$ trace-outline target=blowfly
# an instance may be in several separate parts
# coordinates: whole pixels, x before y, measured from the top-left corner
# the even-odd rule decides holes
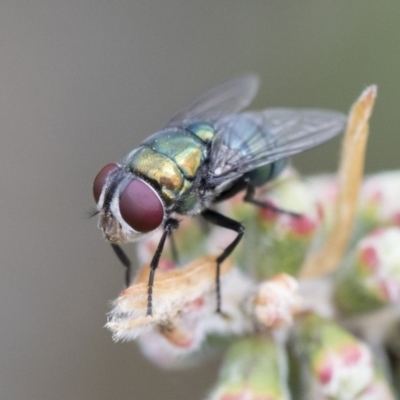
[[[317,109],[301,109],[273,108],[251,112],[241,112],[255,97],[259,84],[258,78],[253,75],[246,75],[228,81],[205,93],[173,118],[163,129],[147,138],[139,147],[134,149],[119,163],[107,164],[94,179],[93,192],[99,214],[99,226],[126,269],[126,286],[130,283],[130,262],[118,244],[137,241],[162,226],[163,232],[152,260],[148,286],[147,314],[151,316],[154,275],[166,240],[179,225],[177,215],[201,216],[210,223],[234,231],[237,235],[216,260],[217,312],[221,311],[220,286],[220,264],[232,253],[244,234],[244,225],[212,209],[214,204],[229,198],[241,191],[245,191],[244,201],[266,208],[275,208],[271,204],[260,202],[254,198],[255,188],[276,178],[284,168],[290,156],[321,144],[331,139],[341,132],[346,122],[346,117],[341,113]]]

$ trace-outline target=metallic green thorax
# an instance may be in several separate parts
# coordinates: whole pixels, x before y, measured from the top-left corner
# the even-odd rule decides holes
[[[193,191],[193,182],[200,168],[208,156],[209,144],[215,136],[215,130],[211,125],[204,123],[196,123],[183,128],[171,128],[158,132],[146,139],[128,161],[128,167],[133,173],[144,178],[157,185],[167,206],[179,201],[178,212],[190,212],[195,206],[198,197]]]

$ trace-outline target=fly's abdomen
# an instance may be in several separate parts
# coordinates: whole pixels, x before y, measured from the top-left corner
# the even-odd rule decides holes
[[[247,173],[243,175],[249,178],[254,186],[260,186],[278,177],[287,164],[288,159],[282,159],[269,164],[265,165]]]

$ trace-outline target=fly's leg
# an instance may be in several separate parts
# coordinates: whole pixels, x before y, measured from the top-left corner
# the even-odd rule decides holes
[[[116,255],[122,264],[125,268],[125,284],[127,288],[130,284],[131,278],[131,269],[132,265],[130,260],[128,257],[119,245],[115,244],[111,244],[111,246]]]
[[[171,218],[166,220],[164,227],[164,231],[161,238],[159,242],[155,253],[152,259],[150,266],[150,272],[148,284],[147,299],[147,311],[146,315],[152,316],[152,303],[153,287],[155,274],[165,243],[167,236],[170,236],[173,230],[177,229],[179,224],[178,220]]]
[[[207,209],[201,213],[204,219],[213,224],[221,227],[235,231],[237,234],[236,238],[234,239],[216,259],[217,264],[216,275],[216,287],[217,303],[217,307],[216,311],[221,314],[221,302],[220,279],[220,266],[223,261],[230,255],[239,243],[243,235],[245,230],[244,226],[240,223],[221,214],[215,211]]]
[[[175,239],[173,235],[173,231],[171,230],[169,234],[170,246],[172,258],[175,265],[179,265],[179,257]]]
[[[296,218],[301,217],[301,214],[282,209],[278,207],[267,201],[261,201],[254,199],[255,188],[248,177],[245,177],[236,182],[233,186],[224,192],[214,201],[215,203],[223,201],[229,199],[242,190],[246,190],[246,194],[242,201],[244,201],[265,209],[284,214],[289,215]]]
[[[228,189],[219,195],[214,201],[214,203],[218,203],[226,200],[231,198],[238,193],[242,191],[247,189],[250,184],[250,183],[247,178],[242,178],[235,183]]]
[[[295,218],[297,218],[301,217],[301,214],[294,212],[282,209],[278,207],[267,201],[261,201],[254,199],[255,187],[249,183],[247,183],[246,195],[245,196],[243,200],[247,202],[262,208],[273,211],[273,212],[285,214],[291,216]]]

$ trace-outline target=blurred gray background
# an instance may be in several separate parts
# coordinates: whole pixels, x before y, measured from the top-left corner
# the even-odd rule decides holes
[[[0,398],[8,400],[95,399],[200,399],[215,380],[218,362],[183,372],[163,371],[153,366],[141,356],[134,343],[114,344],[104,326],[109,303],[123,288],[123,270],[96,228],[96,221],[84,215],[93,205],[91,188],[94,175],[107,163],[117,161],[146,136],[163,126],[173,114],[199,93],[226,79],[248,71],[256,71],[264,82],[253,107],[287,106],[331,108],[345,112],[366,85],[377,82],[379,89],[367,159],[367,171],[399,167],[400,125],[400,2],[380,0],[327,1],[213,0],[200,1],[40,0],[0,0],[0,162],[1,202],[0,258]],[[304,173],[335,170],[340,144],[337,140],[321,148],[296,157],[295,164]],[[133,244],[127,250],[134,255]]]

